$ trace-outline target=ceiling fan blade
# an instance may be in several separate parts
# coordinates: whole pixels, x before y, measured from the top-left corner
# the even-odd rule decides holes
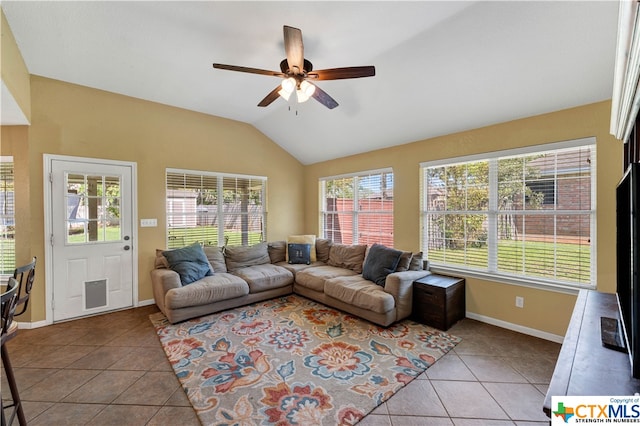
[[[300,29],[284,25],[283,29],[284,35],[284,43],[287,60],[290,71],[295,74],[302,74],[304,67],[304,50],[302,37],[302,33]]]
[[[375,76],[375,66],[359,66],[357,67],[348,67],[320,70],[316,70],[308,74],[308,78],[316,80],[330,80],[347,79],[367,77]]]
[[[329,95],[324,91],[317,86],[315,85],[315,90],[312,97],[325,106],[330,109],[332,109],[338,106],[338,103]]]
[[[270,92],[258,105],[260,107],[265,107],[269,105],[279,97],[279,93],[278,93],[282,88],[279,84],[275,89]]]
[[[265,75],[279,77],[286,77],[284,73],[273,71],[260,69],[241,66],[230,65],[214,63],[213,66],[214,68],[219,69],[234,71]]]

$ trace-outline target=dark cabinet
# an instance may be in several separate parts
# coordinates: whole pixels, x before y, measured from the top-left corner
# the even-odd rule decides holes
[[[466,310],[465,295],[465,282],[464,278],[458,278],[434,274],[431,274],[413,282],[413,297],[412,318],[416,321],[442,330],[446,330],[459,320],[465,317]]]

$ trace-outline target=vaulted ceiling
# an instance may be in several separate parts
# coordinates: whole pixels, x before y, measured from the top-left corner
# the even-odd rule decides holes
[[[531,1],[323,2],[216,2],[212,1],[68,2],[2,1],[2,7],[30,73],[252,124],[306,165],[312,163],[609,99],[612,94],[618,9],[617,1]],[[316,83],[340,104],[331,111],[312,99],[304,104],[279,99],[266,108],[257,107],[258,102],[281,82],[278,78],[212,69],[213,62],[276,70],[284,57],[283,24],[302,29],[306,57],[318,69],[348,66],[375,65],[376,77],[349,80],[323,81]]]

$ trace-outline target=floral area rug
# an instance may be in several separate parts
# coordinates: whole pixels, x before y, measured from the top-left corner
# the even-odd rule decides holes
[[[385,328],[299,296],[291,295],[171,325],[161,313],[152,314],[151,318],[166,353],[201,422],[205,425],[341,425],[354,424],[425,370],[458,343],[460,339],[424,325],[406,320]]]

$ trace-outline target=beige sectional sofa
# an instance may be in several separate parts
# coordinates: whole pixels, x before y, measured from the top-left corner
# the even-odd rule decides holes
[[[387,326],[410,315],[412,307],[412,282],[430,273],[423,266],[421,255],[403,252],[397,265],[378,279],[379,284],[363,277],[363,271],[368,253],[367,246],[351,246],[332,244],[330,240],[316,239],[313,249],[313,262],[292,264],[287,261],[286,241],[263,243],[248,247],[232,247],[220,248],[206,245],[203,249],[213,274],[183,285],[179,274],[170,268],[170,264],[159,249],[156,253],[156,267],[151,273],[155,302],[172,323],[272,298],[295,293],[368,320],[379,325]],[[368,262],[370,272],[373,257]]]

